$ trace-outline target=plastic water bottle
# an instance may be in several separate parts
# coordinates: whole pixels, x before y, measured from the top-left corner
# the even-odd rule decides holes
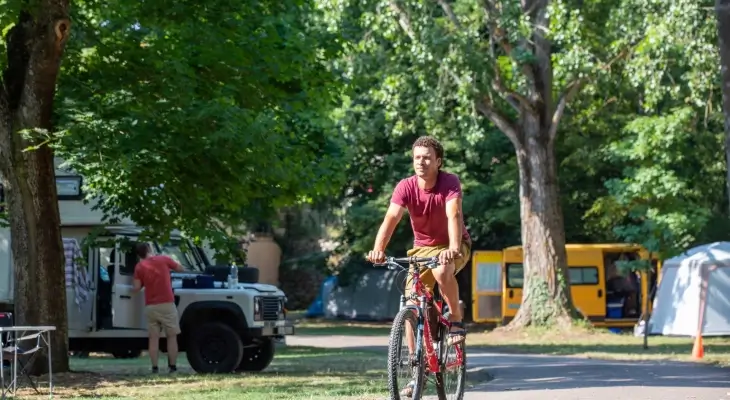
[[[229,288],[233,289],[237,287],[238,283],[238,268],[234,262],[231,266],[229,278],[230,282],[229,284]]]

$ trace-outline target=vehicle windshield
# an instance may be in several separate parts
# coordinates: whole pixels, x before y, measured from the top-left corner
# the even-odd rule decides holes
[[[177,262],[180,263],[187,272],[205,272],[205,263],[195,254],[193,250],[187,247],[183,248],[181,241],[177,240],[175,241],[171,241],[165,244],[157,244],[160,253],[168,256]]]

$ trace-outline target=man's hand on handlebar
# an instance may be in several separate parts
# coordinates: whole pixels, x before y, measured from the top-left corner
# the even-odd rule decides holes
[[[460,251],[457,249],[444,249],[439,255],[439,263],[442,265],[446,265],[453,261],[457,258],[461,256]]]
[[[375,264],[383,264],[386,260],[385,252],[383,251],[376,250],[372,250],[366,255],[367,260]]]

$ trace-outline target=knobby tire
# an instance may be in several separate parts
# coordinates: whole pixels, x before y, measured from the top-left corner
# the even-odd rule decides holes
[[[417,348],[415,354],[421,356],[415,366],[413,366],[411,379],[405,382],[398,382],[398,376],[400,369],[400,358],[402,351],[402,346],[407,346],[407,340],[405,332],[405,328],[406,324],[410,324],[413,329],[416,346],[418,346],[419,324],[418,317],[414,310],[404,308],[399,311],[393,321],[389,340],[388,359],[388,382],[390,397],[391,400],[405,400],[409,398],[401,398],[400,393],[407,383],[414,379],[415,385],[411,400],[419,400],[423,392],[425,377],[425,365],[423,359],[423,351]]]

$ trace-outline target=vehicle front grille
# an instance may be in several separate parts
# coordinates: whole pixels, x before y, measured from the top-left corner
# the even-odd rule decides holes
[[[279,297],[264,297],[260,298],[261,303],[262,320],[267,321],[275,321],[279,319],[281,301]]]

